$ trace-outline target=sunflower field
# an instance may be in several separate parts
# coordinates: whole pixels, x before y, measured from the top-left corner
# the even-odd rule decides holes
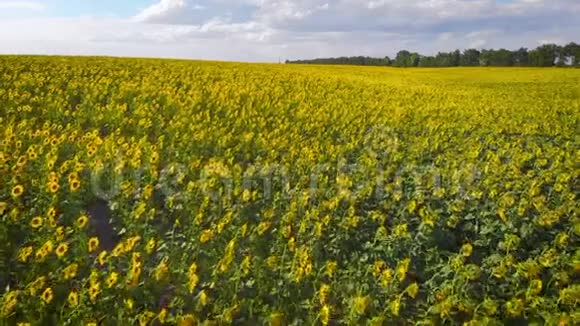
[[[0,325],[574,325],[580,318],[580,133],[580,69],[487,68],[408,69],[360,67],[306,66],[141,59],[3,56],[0,61]]]

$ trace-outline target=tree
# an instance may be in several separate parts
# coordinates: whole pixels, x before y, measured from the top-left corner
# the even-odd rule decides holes
[[[569,62],[571,65],[576,66],[580,65],[580,45],[573,42],[572,42],[564,46],[562,50],[563,54],[566,58],[567,62]]]
[[[455,52],[450,53],[450,66],[458,66],[460,65],[461,57],[461,52],[458,50],[453,51]]]
[[[464,50],[463,54],[461,56],[460,61],[460,65],[463,66],[479,66],[480,64],[480,53],[481,52],[476,49],[466,49],[468,50]]]
[[[514,65],[519,66],[527,66],[529,63],[529,56],[527,48],[521,48],[513,52],[513,61]]]
[[[414,67],[418,66],[419,62],[420,56],[418,53],[414,52],[412,53],[406,50],[403,50],[398,52],[396,57],[392,65],[398,67]]]
[[[328,64],[378,66],[415,67],[441,67],[464,66],[536,66],[571,65],[580,66],[580,45],[573,42],[562,47],[555,44],[544,44],[531,51],[523,47],[513,51],[505,49],[496,50],[492,49],[485,50],[467,49],[462,52],[458,50],[450,52],[440,52],[433,56],[424,56],[418,53],[405,50],[399,51],[394,60],[386,56],[382,58],[376,58],[364,56],[314,59],[310,60],[286,61],[286,63],[311,64]]]
[[[534,50],[529,53],[529,61],[530,65],[535,66],[548,67],[554,65],[559,54],[558,46],[554,44],[545,44],[538,47]]]
[[[421,56],[419,60],[418,66],[421,67],[434,67],[436,66],[435,57],[431,56]]]
[[[492,50],[482,50],[480,57],[480,64],[483,66],[510,66],[514,65],[513,54],[511,51],[504,49],[495,50],[491,49]]]
[[[410,54],[407,64],[408,67],[417,67],[419,62],[420,56],[418,53],[414,52]]]

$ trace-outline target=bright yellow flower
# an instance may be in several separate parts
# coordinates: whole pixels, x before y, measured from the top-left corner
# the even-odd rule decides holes
[[[53,291],[51,288],[46,288],[44,292],[42,294],[42,299],[45,304],[49,304],[53,299],[54,296]]]
[[[40,228],[43,224],[43,218],[39,216],[36,217],[35,217],[31,220],[30,224],[32,228],[36,229]]]
[[[50,193],[54,193],[53,194],[58,192],[60,186],[59,185],[57,182],[50,182],[48,185],[48,189]]]
[[[106,281],[107,285],[108,288],[112,288],[117,283],[118,279],[118,273],[114,272],[111,272]]]
[[[330,291],[330,286],[327,284],[322,284],[319,289],[318,294],[319,303],[321,304],[325,304],[327,301]]]
[[[331,310],[329,306],[324,304],[320,311],[320,321],[322,324],[323,325],[328,325],[330,321]]]
[[[465,257],[470,257],[472,253],[473,249],[472,245],[468,243],[466,244],[464,244],[461,249],[461,254]]]
[[[396,272],[396,274],[399,281],[401,282],[405,279],[411,260],[408,258],[407,258],[403,260],[397,265]]]
[[[66,253],[68,250],[68,244],[66,243],[61,243],[57,246],[56,251],[56,255],[59,257],[63,257]]]
[[[74,307],[78,306],[79,302],[79,297],[77,292],[75,291],[71,291],[68,296],[68,298],[67,300],[70,306],[74,308]]]
[[[368,297],[364,296],[358,296],[353,299],[352,306],[354,312],[358,315],[364,315],[366,311],[370,301]]]
[[[78,218],[76,223],[77,227],[81,229],[85,228],[88,223],[89,219],[86,215],[83,215]]]
[[[90,285],[89,292],[89,297],[92,302],[95,302],[98,295],[101,293],[100,284],[99,282],[91,282],[92,284]]]
[[[78,265],[77,263],[73,263],[69,265],[63,270],[63,275],[66,280],[69,280],[75,277],[77,273],[78,269]]]
[[[26,246],[28,247],[20,248],[18,252],[18,257],[19,261],[24,263],[27,262],[29,258],[33,252],[33,247],[31,246]]]
[[[99,264],[99,265],[103,266],[107,261],[107,251],[104,251],[100,252],[97,259]]]
[[[201,305],[202,306],[206,306],[208,304],[209,298],[205,290],[202,290],[200,294],[199,295],[199,302]]]
[[[24,187],[22,185],[18,185],[13,188],[11,193],[12,197],[16,198],[20,197],[23,193],[24,191]]]
[[[81,184],[79,180],[72,180],[69,185],[69,188],[71,192],[76,192],[80,188]]]
[[[99,246],[99,240],[97,237],[93,237],[89,239],[88,244],[88,251],[92,253],[93,252],[97,250]]]
[[[415,299],[419,291],[419,287],[417,283],[415,282],[414,282],[407,287],[405,291],[411,298]]]

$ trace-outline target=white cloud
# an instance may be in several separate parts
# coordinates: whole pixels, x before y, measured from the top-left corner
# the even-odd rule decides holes
[[[580,0],[514,0],[508,3],[491,0],[335,0],[159,0],[156,4],[145,8],[128,19],[108,18],[43,18],[13,21],[0,21],[0,53],[31,53],[98,54],[155,57],[171,57],[261,61],[347,55],[393,56],[399,49],[408,49],[426,54],[471,47],[517,48],[521,46],[534,47],[544,40],[557,40],[561,43],[578,40],[580,24],[576,17],[580,14]],[[0,0],[0,5],[14,1]]]
[[[184,0],[160,0],[160,2],[154,4],[144,9],[135,16],[133,20],[140,22],[156,22],[171,21],[176,14],[180,14],[186,10],[202,10],[206,8],[198,4],[193,4],[188,1]]]
[[[35,1],[28,1],[4,0],[0,0],[0,10],[22,10],[39,11],[43,11],[46,7],[45,5],[39,2]]]

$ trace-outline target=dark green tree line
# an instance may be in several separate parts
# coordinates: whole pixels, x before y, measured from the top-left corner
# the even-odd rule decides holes
[[[457,50],[450,52],[440,52],[433,56],[427,56],[405,50],[399,51],[393,60],[388,57],[380,58],[365,57],[361,56],[353,57],[324,58],[309,60],[285,61],[289,64],[322,64],[345,65],[385,66],[404,67],[445,67],[468,66],[495,66],[500,67],[519,66],[523,67],[530,66],[539,67],[562,66],[580,66],[580,45],[573,42],[563,46],[552,44],[544,44],[532,50],[523,47],[516,50],[498,49],[487,49],[479,50],[475,49]]]

